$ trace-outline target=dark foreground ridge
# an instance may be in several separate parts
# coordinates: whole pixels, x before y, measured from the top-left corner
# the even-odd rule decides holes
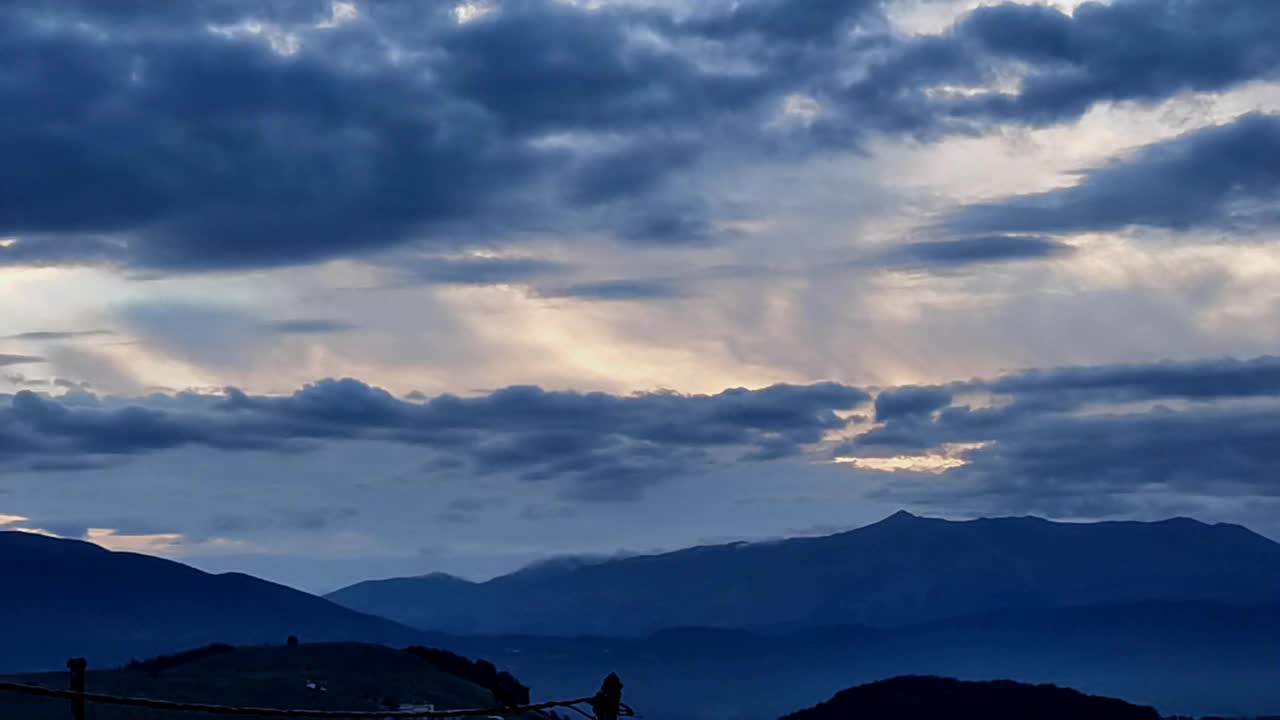
[[[400,650],[362,643],[325,643],[259,647],[233,647],[220,644],[136,662],[117,669],[89,672],[84,683],[95,718],[130,720],[173,720],[175,711],[250,717],[367,717],[408,716],[430,717],[461,708],[464,712],[451,715],[534,717],[526,711],[493,709],[529,704],[528,690],[515,678],[482,661],[471,661],[446,651],[423,648]],[[64,720],[68,715],[69,676],[63,672],[0,678],[0,717],[30,720]],[[263,712],[247,712],[254,708],[272,708]],[[540,703],[544,707],[556,706],[555,701]]]
[[[788,715],[783,720],[851,720],[867,718],[889,718],[899,720],[1162,720],[1155,708],[1135,705],[1116,699],[1087,695],[1075,690],[1049,685],[1033,685],[1007,681],[976,682],[929,676],[903,676],[844,690],[817,706]]]

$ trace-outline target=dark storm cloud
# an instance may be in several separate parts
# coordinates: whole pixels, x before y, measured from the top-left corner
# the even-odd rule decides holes
[[[1001,122],[1038,125],[1074,120],[1100,102],[1155,102],[1189,91],[1222,91],[1247,82],[1280,77],[1280,51],[1273,39],[1280,30],[1280,6],[1270,0],[1115,0],[1109,3],[1085,2],[1070,15],[1045,5],[1008,3],[980,7],[963,16],[942,34],[921,36],[896,43],[885,59],[873,64],[864,79],[847,87],[843,99],[854,110],[869,103],[880,103],[879,120],[931,131],[954,124]],[[940,95],[930,92],[945,84],[983,88],[998,79],[1019,78],[1016,90]]]
[[[569,190],[570,198],[587,204],[619,199],[623,201],[659,184],[677,170],[692,166],[702,147],[687,139],[663,137],[638,137],[625,147],[607,152],[588,160],[575,170]]]
[[[1202,228],[1240,231],[1280,225],[1280,116],[1253,113],[1225,125],[1207,128],[1141,148],[1131,155],[1084,173],[1077,184],[1072,187],[966,207],[945,221],[947,228],[965,232],[1043,232],[1064,233],[1119,230],[1133,225],[1178,230]]]
[[[943,388],[907,386],[881,392],[874,401],[875,418],[879,423],[899,417],[927,414],[951,404],[952,394]]]
[[[879,256],[879,263],[891,267],[950,268],[995,263],[1043,259],[1067,255],[1075,250],[1070,244],[1044,237],[1016,235],[992,235],[949,240],[914,242],[897,247]]]
[[[1265,356],[1246,360],[1229,358],[1194,361],[1035,370],[1007,375],[986,384],[992,392],[1025,397],[1034,394],[1048,394],[1081,398],[1096,402],[1128,402],[1159,399],[1211,400],[1233,398],[1280,397],[1280,357]]]
[[[33,451],[51,450],[66,451],[67,455],[128,454],[169,448],[191,443],[198,443],[226,449],[245,449],[271,446],[270,440],[247,437],[237,437],[233,429],[223,425],[206,426],[197,418],[177,415],[172,412],[135,405],[116,408],[95,407],[65,402],[29,391],[22,391],[12,396],[1,426],[20,431],[30,437]]]
[[[1030,509],[1070,497],[1124,495],[1159,487],[1189,493],[1280,495],[1274,471],[1280,455],[1280,358],[1262,357],[1248,360],[1231,359],[1037,370],[936,388],[913,388],[919,405],[937,413],[899,412],[876,418],[883,423],[840,446],[836,454],[869,457],[900,454],[920,455],[952,445],[978,446],[962,453],[967,463],[925,483],[910,481],[896,485],[900,491],[943,497],[966,495],[1002,503],[1002,509]],[[1002,401],[988,408],[942,402],[952,391],[993,393]],[[1123,403],[1179,402],[1175,405],[1124,410]],[[894,402],[897,390],[886,395]]]
[[[848,423],[836,413],[863,405],[870,397],[859,389],[828,383],[806,386],[779,385],[757,390],[734,389],[715,395],[646,394],[619,396],[597,393],[551,392],[535,387],[511,387],[478,397],[439,396],[420,402],[407,402],[359,381],[323,380],[286,397],[251,396],[232,388],[223,396],[188,394],[152,397],[125,404],[115,400],[76,404],[26,391],[5,398],[9,407],[0,410],[0,446],[8,463],[28,468],[53,456],[61,459],[136,454],[196,445],[228,450],[298,451],[306,441],[329,439],[368,439],[422,446],[434,453],[461,461],[457,466],[478,474],[509,474],[531,481],[563,479],[572,486],[565,492],[574,497],[597,500],[634,498],[647,486],[688,471],[693,466],[745,457],[780,456],[779,447],[797,454]]]
[[[784,44],[798,44],[805,45],[832,41],[847,28],[849,21],[871,14],[877,14],[882,4],[882,0],[810,0],[802,3],[786,0],[758,0],[754,2],[731,3],[726,13],[709,16],[696,16],[687,23],[701,35],[714,38],[739,38],[745,36],[767,40],[769,45]]]
[[[446,251],[490,244],[495,233],[531,227],[579,231],[584,216],[621,241],[670,247],[721,241],[707,210],[670,182],[713,151],[751,162],[838,142],[857,144],[867,132],[918,135],[980,130],[994,123],[1042,123],[1075,118],[1100,101],[1155,101],[1189,90],[1218,90],[1277,75],[1280,8],[1271,0],[1118,0],[1108,5],[1087,3],[1070,16],[1044,7],[1007,4],[979,8],[940,35],[895,37],[874,0],[756,0],[691,7],[692,15],[617,4],[595,9],[553,0],[508,0],[473,22],[457,23],[448,3],[386,2],[363,4],[352,21],[321,28],[333,12],[329,2],[247,3],[44,3],[26,0],[0,6],[0,103],[0,153],[9,169],[0,180],[0,238],[0,265],[102,264],[166,271],[267,267],[357,256],[412,242]],[[823,120],[782,138],[767,129],[786,95],[808,93],[821,103]],[[1012,71],[1026,74],[1016,92],[954,96],[929,92],[942,84],[990,82]]]
[[[12,78],[0,88],[7,111],[0,121],[0,149],[12,168],[0,187],[0,232],[19,240],[0,249],[0,261],[13,264],[112,263],[180,271],[280,265],[362,253],[424,237],[444,247],[464,245],[468,221],[525,222],[534,210],[516,197],[546,178],[571,177],[581,158],[590,178],[593,153],[570,148],[539,149],[533,141],[550,134],[690,129],[705,119],[749,112],[776,91],[776,79],[704,72],[690,57],[631,41],[631,30],[670,22],[670,18],[626,9],[591,10],[550,0],[514,0],[478,21],[458,25],[448,7],[403,2],[362,8],[366,15],[335,28],[315,29],[329,3],[297,2],[262,11],[250,3],[156,13],[134,4],[106,12],[91,4],[12,3],[3,8],[0,60]],[[600,182],[583,204],[642,190],[665,173],[661,164],[610,188]],[[235,29],[251,16],[267,24],[257,35]],[[652,234],[631,231],[620,237],[645,243]],[[273,51],[271,35],[292,49],[292,54]],[[662,243],[692,234],[652,233]],[[388,45],[412,51],[392,58]]]
[[[11,354],[6,354],[0,353],[0,367],[12,365],[22,364],[39,363],[44,362],[44,358],[34,356]]]

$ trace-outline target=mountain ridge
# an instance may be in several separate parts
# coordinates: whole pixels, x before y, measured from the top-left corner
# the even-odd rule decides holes
[[[901,511],[875,523],[832,535],[695,547],[566,566],[544,577],[523,570],[482,582],[446,587],[440,582],[392,578],[355,584],[325,596],[339,603],[423,629],[463,633],[498,633],[635,635],[675,626],[741,627],[852,624],[894,627],[1006,608],[1120,604],[1147,601],[1201,601],[1256,605],[1280,596],[1280,544],[1239,525],[1174,518],[1158,521],[1055,522],[1032,516],[956,521],[923,517]]]

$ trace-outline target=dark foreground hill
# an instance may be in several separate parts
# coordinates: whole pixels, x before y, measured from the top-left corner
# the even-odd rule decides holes
[[[375,645],[349,643],[303,644],[296,647],[215,647],[155,659],[129,667],[88,673],[86,685],[91,692],[192,702],[258,707],[372,711],[430,704],[440,709],[490,707],[500,704],[493,691],[471,680],[485,680],[464,671],[471,679],[450,671],[449,663],[434,662],[423,655]],[[66,701],[0,694],[0,717],[27,720],[64,720],[70,715]],[[89,715],[96,720],[173,720],[179,716],[167,712],[93,704]],[[66,688],[66,672],[5,678],[57,688]]]
[[[419,633],[390,621],[356,612],[303,592],[241,574],[209,574],[175,562],[137,554],[111,552],[88,543],[15,532],[0,532],[0,644],[0,673],[62,667],[69,656],[86,656],[95,668],[123,663],[131,658],[167,653],[216,642],[239,644],[282,643],[291,634],[309,641],[356,640],[406,646],[419,641]]]
[[[426,629],[462,634],[641,635],[670,627],[791,628],[854,624],[893,627],[1010,609],[1075,607],[1155,602],[1205,602],[1247,606],[1273,603],[1280,597],[1280,545],[1236,525],[1209,525],[1185,518],[1158,522],[1056,523],[1034,518],[1006,518],[953,522],[899,513],[881,522],[852,531],[823,537],[702,547],[664,554],[587,563],[563,563],[526,570],[478,584],[440,575],[360,583],[327,596],[348,607]]]
[[[1050,685],[1032,685],[1006,681],[973,682],[940,677],[904,676],[847,689],[817,706],[788,715],[784,720],[852,720],[864,718],[892,718],[896,720],[1134,720],[1160,720],[1160,714],[1153,708],[1133,705],[1121,700],[1087,695],[1074,690]]]

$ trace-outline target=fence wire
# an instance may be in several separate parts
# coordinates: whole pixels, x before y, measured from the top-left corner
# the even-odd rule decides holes
[[[619,717],[631,717],[635,714],[615,697],[601,692],[592,696],[519,705],[437,710],[365,710],[357,711],[253,707],[210,704],[125,696],[52,688],[23,683],[0,682],[0,692],[34,699],[61,700],[59,709],[43,702],[26,708],[28,718],[70,717],[75,714],[69,709],[79,703],[166,713],[187,713],[248,718],[309,718],[317,720],[386,720],[440,718],[505,718],[520,716],[551,718],[550,710],[563,709],[603,720]]]

